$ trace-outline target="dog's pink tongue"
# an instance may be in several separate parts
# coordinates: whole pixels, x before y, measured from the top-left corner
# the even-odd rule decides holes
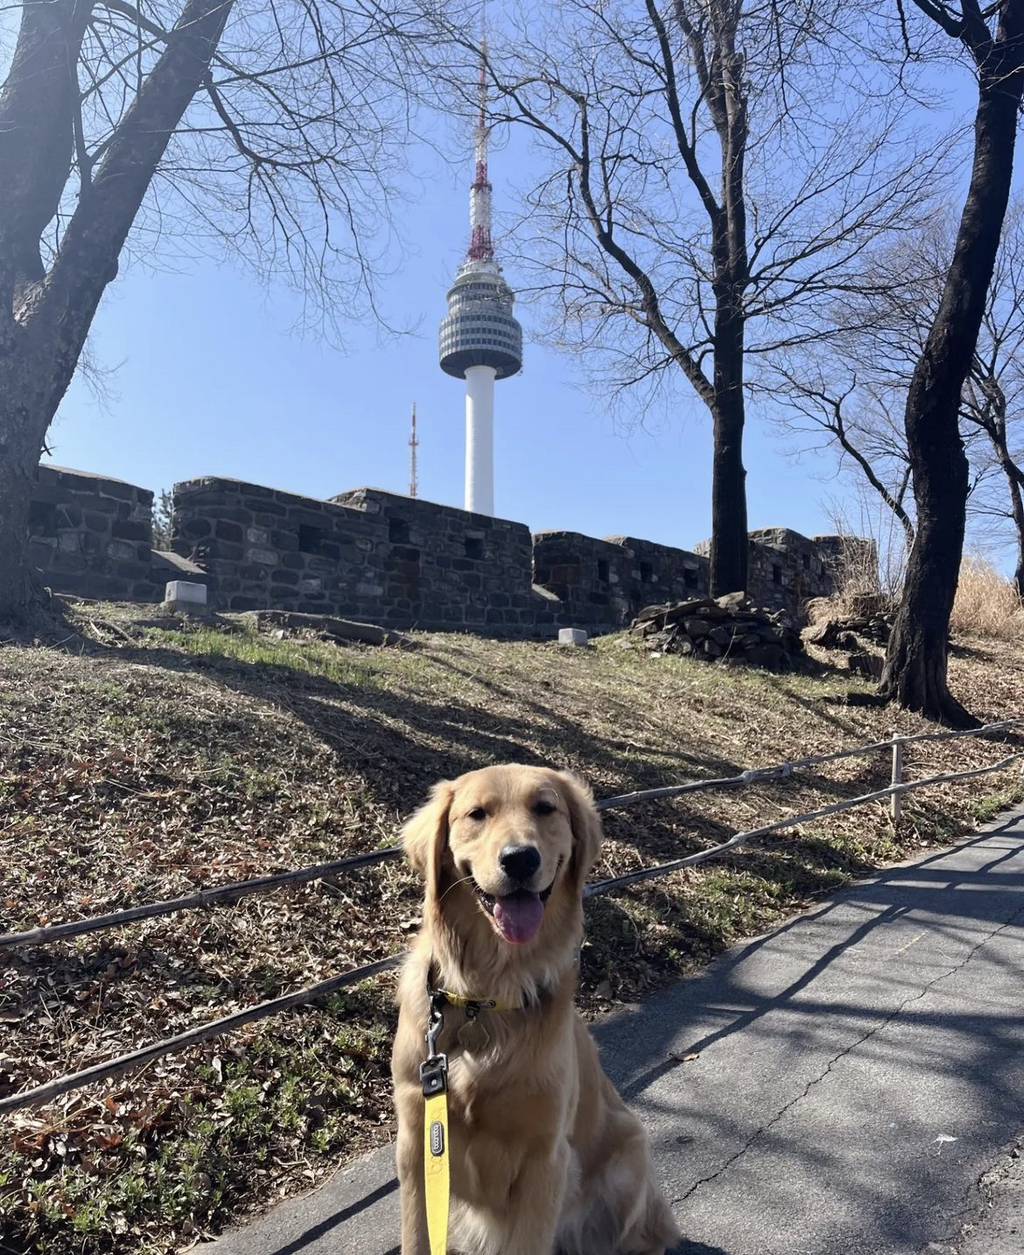
[[[516,944],[522,944],[531,941],[540,929],[544,912],[544,905],[537,894],[520,891],[514,894],[497,898],[494,907],[494,918],[501,933],[506,940]]]

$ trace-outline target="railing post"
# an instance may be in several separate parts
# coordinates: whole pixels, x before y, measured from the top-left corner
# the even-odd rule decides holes
[[[892,740],[891,786],[896,786],[902,783],[903,771],[903,742],[894,729]],[[901,812],[902,794],[893,793],[890,797],[890,815],[894,824],[898,822]]]

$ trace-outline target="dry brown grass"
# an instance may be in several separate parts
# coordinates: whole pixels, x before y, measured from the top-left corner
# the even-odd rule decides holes
[[[451,635],[422,635],[413,653],[271,640],[242,632],[139,630],[136,611],[91,606],[90,619],[120,624],[93,652],[0,648],[0,931],[27,928],[390,844],[400,821],[435,779],[490,762],[517,760],[565,765],[587,776],[599,796],[733,771],[922,728],[917,717],[844,704],[847,691],[870,686],[837,674],[785,677],[644,654],[617,637],[580,651]],[[154,1255],[171,1251],[325,1175],[338,1160],[391,1135],[389,1087],[390,982],[383,980],[156,1063],[137,1076],[94,1087],[4,1121],[0,1135],[0,1249],[51,1255]],[[402,866],[387,864],[339,879],[243,900],[234,907],[172,916],[0,958],[0,1096],[402,948],[418,912],[418,886]],[[705,866],[592,903],[582,961],[582,1004],[591,1013],[639,996],[699,966],[737,938],[761,931],[848,878],[965,831],[980,814],[1019,795],[1019,777],[1008,774],[912,794],[896,831],[881,805],[839,815]],[[859,759],[732,793],[711,792],[609,815],[602,877],[722,840],[723,835],[885,783],[887,764]],[[950,662],[953,690],[983,719],[1020,715],[1024,659],[1000,641],[970,641]],[[1002,743],[970,741],[917,745],[907,756],[911,775],[981,765],[1006,755]]]
[[[951,621],[952,632],[1005,641],[1024,641],[1024,608],[1014,586],[987,560],[977,557],[968,557],[962,563]]]

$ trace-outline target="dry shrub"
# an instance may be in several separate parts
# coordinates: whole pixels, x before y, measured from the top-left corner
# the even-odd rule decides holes
[[[838,533],[842,541],[833,569],[836,590],[829,596],[811,599],[805,605],[804,610],[809,622],[813,624],[830,619],[872,618],[894,612],[899,599],[897,588],[890,584],[887,571],[883,571],[878,546],[874,537],[859,537],[841,529]]]
[[[962,562],[957,593],[951,619],[951,627],[953,632],[1005,640],[1024,639],[1024,607],[1013,585],[988,561],[979,557],[968,557]]]
[[[893,514],[871,495],[859,491],[852,510],[849,502],[833,506],[831,516],[834,532],[843,542],[834,573],[836,591],[811,613],[811,619],[867,617],[894,612],[899,602],[906,571],[907,552],[906,539]]]

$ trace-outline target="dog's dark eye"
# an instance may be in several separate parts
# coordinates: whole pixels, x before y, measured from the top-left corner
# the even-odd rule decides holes
[[[551,802],[544,800],[540,800],[535,803],[533,809],[535,814],[542,816],[550,815],[556,811],[557,807]]]
[[[482,807],[477,807],[467,813],[467,818],[477,822],[483,821],[487,816],[486,810]]]

